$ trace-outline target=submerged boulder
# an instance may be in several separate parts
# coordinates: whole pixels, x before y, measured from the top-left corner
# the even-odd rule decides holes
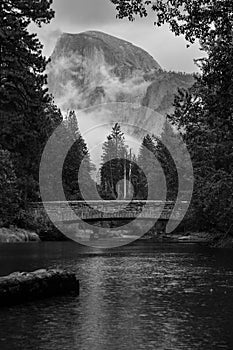
[[[0,306],[16,304],[37,299],[69,294],[78,295],[79,293],[79,282],[76,277],[74,273],[67,271],[63,270],[53,269],[47,270],[43,269],[32,272],[16,272],[4,277],[0,277]]]

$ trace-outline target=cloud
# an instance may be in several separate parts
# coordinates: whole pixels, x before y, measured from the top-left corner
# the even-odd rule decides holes
[[[115,9],[112,3],[108,0],[62,0],[55,0],[53,6],[56,12],[56,20],[61,22],[65,25],[88,25],[93,26],[105,23],[111,23],[115,19],[116,15]]]
[[[101,102],[108,102],[125,101],[139,104],[142,98],[145,94],[150,82],[145,80],[143,76],[143,72],[138,71],[122,80],[114,72],[115,67],[107,64],[104,58],[104,54],[97,50],[91,59],[86,58],[84,62],[83,57],[75,55],[59,57],[48,66],[48,73],[51,92],[55,96],[55,101],[61,110],[65,111],[68,109],[82,109]]]
[[[126,141],[136,154],[141,143],[141,138],[150,131],[152,131],[151,124],[153,120],[153,133],[159,133],[165,117],[163,117],[149,109],[144,109],[140,106],[143,98],[150,83],[144,79],[143,72],[137,71],[121,80],[114,72],[115,67],[106,63],[103,52],[97,51],[90,59],[75,55],[63,56],[52,61],[48,68],[48,74],[51,85],[51,91],[55,97],[55,102],[65,115],[68,110],[74,109],[76,112],[81,132],[87,143],[93,160],[99,166],[102,152],[102,145],[114,124],[119,122],[126,137]],[[143,132],[143,126],[150,125],[148,131]],[[127,102],[124,107],[121,103],[114,105],[116,101]],[[102,91],[100,99],[98,95],[98,88]],[[112,108],[108,109],[108,103],[113,103]],[[133,103],[135,107],[129,107],[128,103]],[[98,108],[99,103],[102,103],[102,107]]]
[[[192,46],[187,50],[186,43],[183,37],[176,37],[169,29],[167,25],[158,28],[153,25],[154,14],[150,14],[147,18],[142,19],[138,18],[135,22],[129,22],[127,19],[121,20],[116,19],[116,11],[114,5],[108,0],[54,0],[53,7],[56,13],[55,18],[49,25],[44,25],[40,30],[33,25],[33,31],[37,32],[41,41],[44,45],[44,54],[48,56],[51,55],[57,40],[61,32],[76,33],[82,32],[88,30],[99,30],[119,37],[123,39],[127,40],[149,52],[160,64],[165,70],[170,70],[190,72],[199,71],[192,60],[198,58],[204,55],[200,52],[198,44]]]

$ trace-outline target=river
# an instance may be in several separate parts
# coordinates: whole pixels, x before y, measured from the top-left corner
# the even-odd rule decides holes
[[[75,271],[80,281],[80,297],[61,297],[23,304],[18,306],[1,308],[0,313],[0,350],[24,349],[41,350],[151,350],[200,350],[233,349],[233,252],[229,250],[215,250],[193,245],[173,245],[138,243],[108,251],[93,249],[69,242],[59,243],[22,244],[0,244],[0,276],[18,270],[28,271],[46,267],[57,267],[68,268]]]

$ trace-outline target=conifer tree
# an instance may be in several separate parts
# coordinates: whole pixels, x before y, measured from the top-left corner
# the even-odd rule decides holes
[[[156,143],[156,147],[155,154],[163,170],[166,181],[167,193],[166,200],[175,200],[177,196],[178,190],[178,179],[177,166],[182,167],[183,163],[182,156],[184,155],[180,153],[179,149],[177,150],[177,136],[168,121],[166,120],[164,124],[162,134],[158,137],[153,137]],[[172,150],[172,155],[171,155],[169,150]],[[176,159],[176,164],[174,163]]]
[[[124,172],[125,160],[127,153],[127,148],[125,144],[124,134],[122,132],[119,124],[117,122],[112,129],[111,134],[107,137],[107,141],[103,144],[103,151],[101,169],[101,184],[102,190],[107,198],[111,199],[115,199],[122,194],[123,190],[122,188],[117,187],[117,183],[124,178]]]
[[[148,199],[150,200],[155,199],[159,200],[161,195],[160,190],[162,189],[160,180],[161,174],[156,157],[156,149],[155,144],[151,136],[149,134],[144,137],[141,147],[139,151],[138,160],[138,165],[140,169],[139,174],[139,195],[144,199]],[[150,187],[151,193],[148,192],[148,185],[150,182]]]
[[[87,199],[92,199],[92,193],[90,193],[91,183],[94,180],[91,178],[91,174],[95,169],[95,165],[91,162],[89,152],[86,144],[80,132],[76,115],[74,111],[69,111],[65,119],[65,124],[67,136],[71,139],[73,144],[67,155],[63,168],[63,185],[67,200],[78,200],[82,199],[82,193],[80,192],[79,181],[82,181],[85,191],[89,198]],[[81,169],[80,168],[82,162],[84,162]],[[78,176],[80,170],[82,173]]]
[[[2,148],[9,151],[14,164],[15,171],[18,181],[18,186],[21,199],[25,202],[28,200],[38,200],[39,193],[38,187],[39,164],[42,151],[48,137],[56,125],[61,122],[61,115],[52,102],[51,97],[47,94],[45,69],[47,61],[42,54],[42,46],[35,34],[29,34],[28,27],[31,21],[40,26],[44,23],[49,23],[54,16],[54,12],[51,8],[52,0],[41,0],[34,2],[29,0],[19,1],[15,1],[1,0],[0,23],[0,48],[1,52],[0,59],[1,77],[0,94],[1,98],[0,103],[0,144]]]

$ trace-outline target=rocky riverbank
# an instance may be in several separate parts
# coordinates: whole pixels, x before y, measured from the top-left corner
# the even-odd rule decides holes
[[[38,270],[34,272],[16,272],[4,277],[0,277],[0,305],[2,306],[16,304],[28,301],[44,298],[61,295],[71,294],[78,295],[79,293],[79,282],[76,277],[74,273],[62,270],[52,269],[50,270]]]
[[[13,227],[7,228],[0,228],[0,243],[11,243],[30,242],[39,242],[40,240],[39,236],[34,232],[33,232],[23,229],[15,227],[11,226]]]

